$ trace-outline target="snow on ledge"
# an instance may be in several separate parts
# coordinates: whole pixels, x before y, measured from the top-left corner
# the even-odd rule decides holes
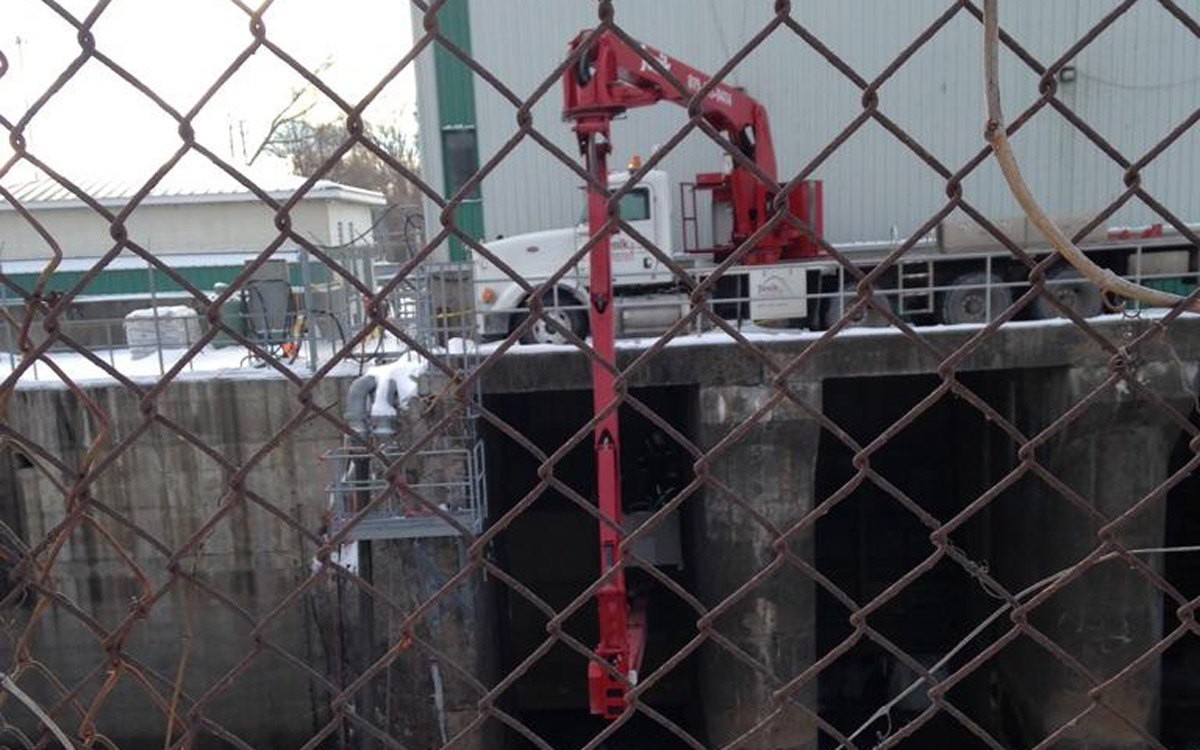
[[[825,335],[825,331],[768,328],[752,324],[743,324],[738,332],[747,340],[756,343],[814,341]],[[738,343],[723,330],[715,329],[699,333],[680,334],[668,341],[666,347],[672,347],[722,344],[731,345]],[[1170,312],[1165,309],[1146,309],[1135,315],[1116,313],[1088,318],[1088,323],[1105,324],[1162,318]],[[1074,325],[1072,320],[1065,318],[1008,321],[1000,327],[1000,331],[1059,328]],[[856,327],[839,330],[832,338],[837,339],[847,338],[900,336],[904,333],[894,326],[881,327]],[[984,327],[980,323],[913,326],[919,335],[977,331]],[[520,344],[506,351],[510,354],[533,354],[575,350],[573,344]],[[625,350],[640,350],[654,346],[659,337],[617,339],[615,348]],[[490,342],[479,347],[480,354],[486,355],[496,351],[503,342]],[[1199,317],[1194,313],[1183,313],[1184,318]]]
[[[385,418],[397,416],[398,409],[402,409],[416,395],[418,388],[417,380],[426,368],[427,362],[420,355],[410,352],[395,361],[369,368],[365,374],[376,376],[376,385],[374,398],[370,411],[370,417]],[[387,383],[394,383],[397,396],[395,405],[388,402],[389,389]]]

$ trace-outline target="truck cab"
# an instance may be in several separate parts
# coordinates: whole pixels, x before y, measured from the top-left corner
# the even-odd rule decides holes
[[[583,211],[573,226],[510,236],[483,243],[489,252],[532,286],[540,285],[559,272],[588,242],[588,227]],[[504,337],[524,321],[530,295],[499,266],[479,253],[473,253],[473,293],[478,329],[485,338]],[[637,233],[656,246],[664,255],[673,256],[672,229],[672,211],[668,175],[660,170],[651,170],[620,201],[620,217]],[[623,230],[610,238],[614,289],[626,294],[670,286],[673,276],[657,257]],[[588,261],[584,253],[546,294],[544,301],[551,317],[580,337],[587,333]],[[564,343],[569,339],[553,326],[539,319],[524,336],[523,341],[530,343]],[[609,178],[610,190],[620,189],[629,178],[629,172],[611,172]]]

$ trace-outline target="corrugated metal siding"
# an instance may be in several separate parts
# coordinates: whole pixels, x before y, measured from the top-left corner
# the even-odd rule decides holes
[[[264,204],[249,201],[143,205],[131,214],[126,224],[130,240],[160,255],[261,251],[277,240],[278,232],[274,224],[274,212]],[[114,246],[108,222],[90,208],[66,203],[56,208],[33,210],[40,224],[54,239],[65,258],[97,258]],[[353,220],[357,231],[367,230],[371,223],[370,207],[341,201],[303,200],[291,209],[292,228],[298,234],[322,245],[339,244],[335,226],[340,219],[344,224],[343,237]],[[0,253],[4,261],[48,259],[51,251],[38,231],[14,211],[0,211]],[[280,246],[284,250],[295,249],[296,243],[289,239]]]
[[[444,175],[440,134],[440,115],[435,58],[436,54],[432,46],[426,46],[414,60],[418,100],[417,115],[421,156],[420,173],[423,181],[434,191],[444,192]],[[440,210],[432,201],[426,200],[422,202],[427,239],[433,239],[441,229]],[[425,33],[423,12],[413,4],[412,11],[412,26],[414,38]],[[442,242],[435,252],[436,259],[444,261],[449,258],[449,242]]]
[[[1076,58],[1077,81],[1061,85],[1062,99],[1133,160],[1189,114],[1200,97],[1198,46],[1185,29],[1155,3],[1142,3]],[[982,147],[981,26],[974,18],[961,11],[880,90],[880,110],[907,130],[953,172]],[[945,181],[880,126],[870,122],[815,173],[826,182],[826,232],[836,241],[869,240],[915,231],[945,203]],[[797,172],[861,111],[860,92],[787,29],[779,29],[727,79],[763,101],[770,113],[782,178]],[[564,56],[566,43],[576,32],[595,23],[595,3],[536,0],[471,1],[473,55],[519,95],[527,97]],[[618,1],[617,21],[634,36],[700,69],[713,72],[770,19],[771,3],[718,0]],[[1057,114],[1046,109],[1013,139],[1030,183],[1049,210],[1057,214],[1094,213],[1122,191],[1121,170]],[[911,0],[883,3],[872,0],[809,0],[794,5],[794,16],[865,77],[872,78],[951,4],[945,0]],[[575,219],[582,204],[576,176],[529,140],[501,164],[483,185],[488,237],[562,225]],[[1047,65],[1115,4],[1085,0],[1009,0],[1002,4],[1003,24],[1037,58]],[[1143,175],[1145,186],[1186,219],[1200,219],[1195,169],[1198,136],[1194,129]],[[614,126],[615,164],[666,141],[684,120],[681,109],[668,105],[634,112]],[[476,105],[481,163],[487,161],[516,131],[515,108],[477,78]],[[663,163],[675,180],[720,167],[720,150],[702,134],[692,133]],[[990,163],[964,182],[966,199],[992,215],[1014,215],[1018,210]],[[1038,78],[1008,53],[1003,68],[1007,115],[1011,119],[1037,97]],[[561,95],[557,84],[534,107],[535,126],[570,154],[575,152],[570,130],[560,119]],[[1129,206],[1109,223],[1153,221],[1155,217],[1143,206]],[[422,126],[427,124],[432,80],[423,79]],[[432,165],[430,138],[424,138],[426,166]]]

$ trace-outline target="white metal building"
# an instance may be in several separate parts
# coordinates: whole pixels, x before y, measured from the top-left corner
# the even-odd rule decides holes
[[[1200,100],[1200,46],[1188,30],[1157,3],[1140,3],[1075,57],[1059,77],[1059,97],[1132,163],[1185,120]],[[879,89],[879,111],[909,133],[953,173],[983,148],[982,25],[969,11],[959,11]],[[946,202],[945,181],[875,121],[867,123],[814,173],[825,182],[825,234],[835,242],[880,240],[913,233]],[[862,111],[862,92],[788,28],[782,26],[736,67],[726,80],[763,102],[770,113],[781,179],[794,175]],[[569,39],[597,22],[593,0],[452,0],[439,12],[439,28],[520,97],[527,98],[563,59]],[[430,184],[451,194],[479,164],[485,164],[517,132],[516,107],[481,77],[469,73],[445,51],[436,47],[417,58],[423,170]],[[616,21],[634,37],[701,70],[713,73],[772,19],[772,2],[761,0],[617,0]],[[483,182],[481,191],[458,217],[462,227],[485,238],[568,225],[578,217],[583,202],[578,177],[527,138]],[[1048,210],[1056,214],[1095,214],[1124,190],[1124,169],[1048,106],[1013,140],[1031,186]],[[866,79],[872,80],[951,5],[950,0],[809,0],[793,3],[793,16]],[[1049,65],[1117,4],[1094,0],[1004,0],[1001,23],[1041,65]],[[1200,220],[1200,184],[1196,175],[1200,129],[1192,128],[1142,173],[1142,185],[1184,220]],[[636,154],[646,156],[684,124],[684,111],[669,104],[632,112],[614,125],[614,167]],[[722,168],[719,146],[695,131],[662,163],[676,182]],[[965,198],[994,217],[1019,213],[990,161],[964,182]],[[1039,75],[1006,51],[1002,67],[1006,116],[1011,121],[1038,97]],[[557,81],[534,106],[534,126],[571,155],[576,148],[568,125],[560,120],[561,88]],[[1158,222],[1149,209],[1139,204],[1125,207],[1108,224]],[[437,210],[426,207],[430,237],[440,225]]]
[[[131,239],[161,255],[204,252],[262,252],[277,236],[274,211],[231,177],[223,174],[201,180],[165,178],[139,205],[126,223]],[[95,257],[103,254],[113,245],[106,219],[53,179],[45,178],[6,186],[23,207],[30,211],[55,239],[66,257]],[[373,208],[385,204],[382,194],[321,179],[290,212],[293,229],[319,246],[341,244],[371,228]],[[35,260],[48,257],[45,241],[6,201],[0,204],[0,239],[4,246],[4,260]],[[80,186],[88,195],[113,213],[120,211],[141,186],[127,182],[94,182]],[[285,202],[304,181],[301,177],[277,176],[259,184],[274,200]],[[296,243],[289,241],[286,248],[294,249]]]
[[[179,175],[168,174],[131,214],[126,224],[130,239],[165,260],[202,289],[234,277],[246,261],[256,257],[276,241],[275,212],[234,179],[216,169]],[[109,225],[101,215],[56,181],[46,178],[4,186],[56,242],[65,257],[51,281],[51,290],[70,290],[79,276],[114,246]],[[323,247],[371,243],[374,211],[385,204],[383,195],[322,179],[289,211],[294,232]],[[0,201],[0,270],[15,283],[29,287],[52,254],[42,235],[8,201]],[[85,290],[89,296],[138,295],[148,292],[147,263],[126,250]],[[80,185],[89,196],[113,213],[121,211],[141,185],[116,181]],[[286,202],[303,183],[305,178],[278,174],[251,176],[275,201]],[[275,258],[294,259],[299,244],[289,239],[279,246]]]

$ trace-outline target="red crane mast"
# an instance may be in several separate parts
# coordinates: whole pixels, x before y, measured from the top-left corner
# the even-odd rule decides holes
[[[711,77],[643,44],[640,52],[610,30],[589,39],[593,32],[583,31],[570,43],[570,52],[587,45],[578,62],[563,73],[564,120],[571,121],[592,182],[588,187],[588,221],[593,244],[590,252],[589,317],[593,348],[599,357],[592,364],[594,413],[600,418],[593,429],[598,509],[604,520],[600,526],[600,560],[602,575],[609,575],[597,591],[600,633],[596,652],[623,680],[595,662],[588,665],[590,712],[613,719],[627,709],[627,686],[636,683],[646,639],[644,605],[630,606],[623,568],[613,571],[620,557],[621,523],[620,436],[614,381],[615,362],[613,294],[609,231],[603,229],[609,218],[608,167],[611,121],[629,109],[669,102],[695,110],[773,184],[764,184],[752,169],[736,160],[728,173],[698,174],[695,188],[712,191],[714,210],[730,211],[730,236],[710,250],[720,262],[768,221],[775,196],[776,164],[767,111],[760,103],[737,89],[718,82],[697,102],[694,96],[708,84]],[[811,235],[820,236],[820,183],[803,185],[788,196],[792,215],[808,224],[809,232],[788,221],[780,221],[740,258],[742,263],[761,264],[814,256],[822,251]],[[645,59],[651,57],[684,87],[682,91]]]

